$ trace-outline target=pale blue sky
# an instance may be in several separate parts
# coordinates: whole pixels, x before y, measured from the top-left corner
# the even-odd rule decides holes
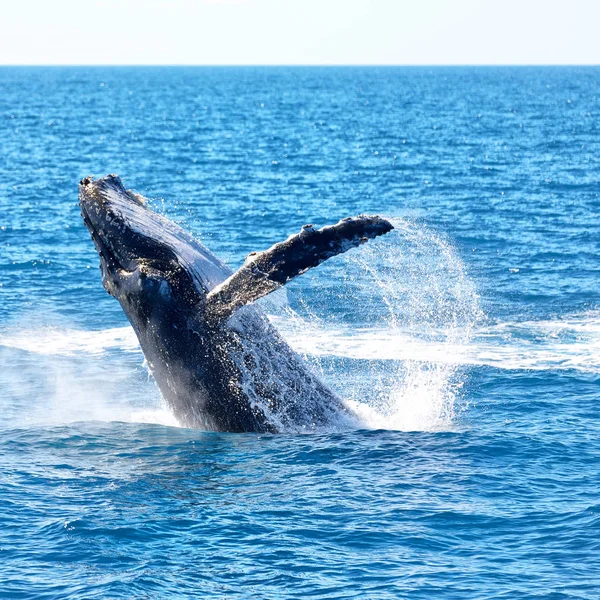
[[[2,4],[0,20],[0,64],[409,64],[600,64],[600,0],[188,0],[10,0]]]

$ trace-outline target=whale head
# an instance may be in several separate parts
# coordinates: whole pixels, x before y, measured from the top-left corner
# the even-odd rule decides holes
[[[119,177],[114,174],[94,180],[91,176],[82,179],[79,185],[79,201],[84,222],[90,232],[100,259],[103,285],[108,292],[119,300],[131,321],[136,312],[148,312],[143,307],[154,306],[168,301],[181,308],[201,305],[209,291],[229,275],[229,271],[213,254],[179,226],[149,208],[145,199],[141,196],[125,189]]]

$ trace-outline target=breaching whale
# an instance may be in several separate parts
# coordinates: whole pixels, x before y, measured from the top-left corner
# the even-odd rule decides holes
[[[164,398],[182,425],[201,429],[237,432],[269,432],[314,430],[356,418],[350,408],[314,374],[302,358],[289,347],[254,301],[277,289],[294,277],[336,255],[392,230],[393,226],[382,217],[361,215],[318,229],[306,224],[300,232],[262,252],[253,252],[235,273],[180,226],[150,209],[142,196],[125,189],[118,175],[109,175],[100,179],[84,178],[79,185],[79,198],[82,216],[99,254],[103,285],[109,294],[118,299],[136,334],[150,370]]]

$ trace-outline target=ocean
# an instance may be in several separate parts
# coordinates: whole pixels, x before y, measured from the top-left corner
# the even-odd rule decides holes
[[[600,68],[215,68],[13,68],[0,70],[0,598],[38,599],[225,598],[597,599],[600,595]],[[126,185],[149,197],[154,208],[183,225],[235,269],[249,252],[265,249],[310,223],[321,226],[361,213],[390,217],[395,231],[307,272],[261,303],[277,328],[318,374],[362,415],[360,428],[271,435],[217,433],[182,428],[163,402],[120,305],[102,289],[97,254],[80,217],[76,185],[83,176],[118,173]]]

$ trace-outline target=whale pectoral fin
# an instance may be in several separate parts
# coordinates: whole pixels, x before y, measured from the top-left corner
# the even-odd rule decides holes
[[[262,252],[250,254],[241,268],[207,295],[207,310],[215,317],[226,318],[242,306],[250,303],[266,295],[282,286],[293,278],[320,264],[326,260],[392,230],[392,224],[381,217],[361,215],[357,217],[344,219],[336,224],[316,230],[312,225],[305,225],[300,232]]]

